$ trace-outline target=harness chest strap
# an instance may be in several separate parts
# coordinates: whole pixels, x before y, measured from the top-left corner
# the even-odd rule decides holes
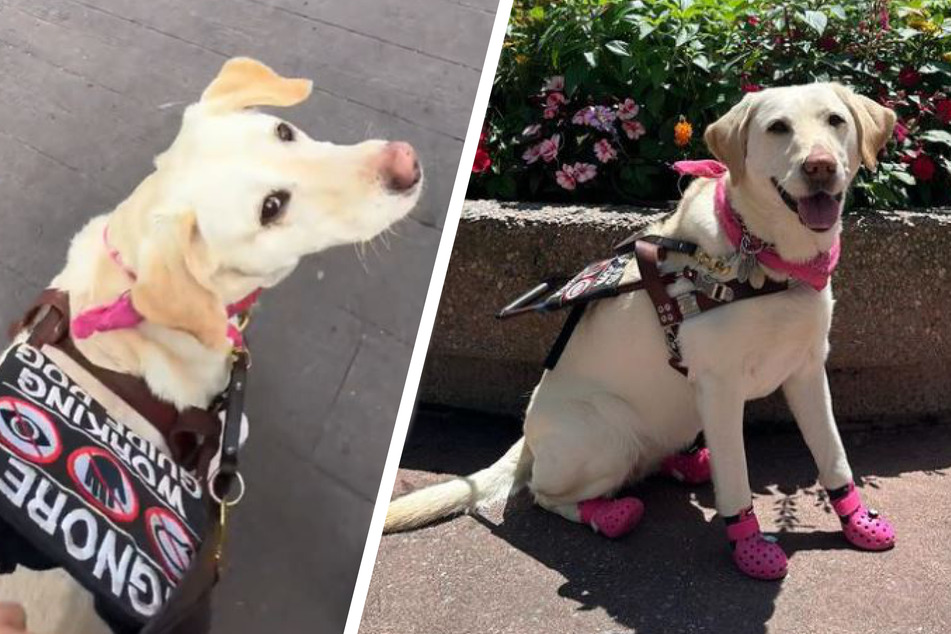
[[[643,285],[656,310],[659,322],[665,333],[666,341],[670,355],[669,362],[672,367],[683,375],[687,375],[687,367],[683,364],[678,337],[680,326],[687,317],[727,305],[734,301],[776,293],[790,288],[788,283],[767,280],[760,289],[749,284],[733,280],[716,284],[711,296],[697,289],[701,284],[697,270],[686,268],[680,273],[662,273],[661,266],[667,255],[667,246],[675,246],[671,243],[657,243],[648,239],[639,239],[634,242],[633,247]],[[694,290],[672,298],[667,289],[679,278],[685,278],[693,283]],[[690,243],[681,243],[691,249],[691,253],[696,252],[696,246]]]

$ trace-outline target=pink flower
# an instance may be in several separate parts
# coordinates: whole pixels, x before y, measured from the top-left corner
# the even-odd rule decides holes
[[[749,93],[758,92],[762,90],[762,86],[752,83],[743,83],[741,86],[741,90],[745,93]]]
[[[557,106],[552,107],[546,107],[543,114],[543,119],[554,119],[558,114],[559,110]]]
[[[560,143],[560,136],[556,134],[549,139],[546,139],[526,150],[522,157],[525,162],[532,165],[540,159],[547,163],[554,161],[557,157]]]
[[[636,140],[646,133],[646,128],[638,121],[624,121],[622,124],[622,128],[629,139]]]
[[[541,147],[540,156],[543,161],[547,163],[553,162],[557,157],[560,145],[560,135],[556,134],[549,139],[543,141],[539,144]]]
[[[908,128],[900,121],[895,123],[893,132],[894,136],[899,143],[901,143],[905,141],[908,135]]]
[[[563,93],[559,92],[552,92],[547,95],[546,101],[546,105],[549,107],[556,107],[563,104],[567,101]]]
[[[617,153],[615,149],[607,139],[600,139],[594,146],[594,151],[597,158],[601,163],[607,163],[617,158]]]
[[[537,136],[541,129],[541,124],[533,124],[526,127],[522,132],[522,137],[529,138]]]
[[[563,165],[555,174],[557,184],[563,188],[570,191],[576,189],[576,181],[573,167],[569,165]]]
[[[578,184],[593,180],[597,175],[597,169],[594,164],[577,162],[573,166],[574,178]]]
[[[555,174],[557,184],[563,188],[570,191],[575,189],[577,185],[591,180],[597,176],[597,169],[595,165],[587,163],[576,162],[574,165],[563,165]]]
[[[759,25],[760,21],[758,17],[753,15],[749,15],[746,19],[747,23],[751,26],[755,26],[754,27]]]
[[[544,91],[555,91],[560,92],[564,91],[565,82],[563,76],[552,76],[546,80],[546,82],[543,88]]]
[[[617,113],[617,117],[623,121],[627,121],[636,117],[639,112],[639,107],[632,99],[628,98],[618,106]]]

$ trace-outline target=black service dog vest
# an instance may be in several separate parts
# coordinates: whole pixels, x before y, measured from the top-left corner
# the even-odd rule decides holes
[[[26,343],[12,347],[0,363],[0,572],[11,572],[18,564],[40,570],[61,566],[96,596],[97,611],[118,631],[137,631],[159,612],[190,567],[208,527],[207,507],[201,482],[148,441],[114,418],[48,357]]]

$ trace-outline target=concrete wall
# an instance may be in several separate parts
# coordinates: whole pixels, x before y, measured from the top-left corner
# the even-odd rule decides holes
[[[567,313],[522,316],[502,322],[492,316],[502,306],[546,276],[575,273],[584,264],[610,254],[611,245],[660,216],[621,209],[503,203],[492,201],[467,201],[459,227],[421,386],[420,401],[509,414],[520,414],[541,371],[541,363]],[[951,418],[951,209],[926,212],[856,212],[846,216],[842,260],[833,282],[837,301],[831,341],[830,376],[837,416],[841,423],[908,423]],[[789,420],[789,413],[777,395],[747,407],[747,420]]]

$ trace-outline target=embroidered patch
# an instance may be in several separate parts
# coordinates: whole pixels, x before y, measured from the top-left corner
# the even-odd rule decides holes
[[[84,447],[73,452],[68,459],[67,468],[77,490],[97,509],[118,522],[128,523],[136,519],[139,507],[137,495],[130,479],[117,459],[110,453],[95,447]]]
[[[195,540],[183,523],[171,513],[161,508],[156,507],[146,510],[145,520],[148,530],[148,537],[155,553],[162,563],[165,570],[177,580],[181,579],[187,571],[197,549]]]
[[[155,446],[115,419],[51,360],[30,345],[23,344],[11,349],[0,363],[0,517],[45,556],[63,567],[115,613],[134,623],[143,624],[160,610],[193,562],[207,523],[202,485]]]
[[[590,264],[567,283],[546,298],[540,308],[546,311],[559,309],[564,307],[618,294],[625,270],[631,259],[631,255],[624,254]]]
[[[47,464],[57,460],[62,450],[62,443],[56,427],[43,410],[24,400],[11,397],[0,397],[0,442],[10,449],[18,456],[36,464]]]

